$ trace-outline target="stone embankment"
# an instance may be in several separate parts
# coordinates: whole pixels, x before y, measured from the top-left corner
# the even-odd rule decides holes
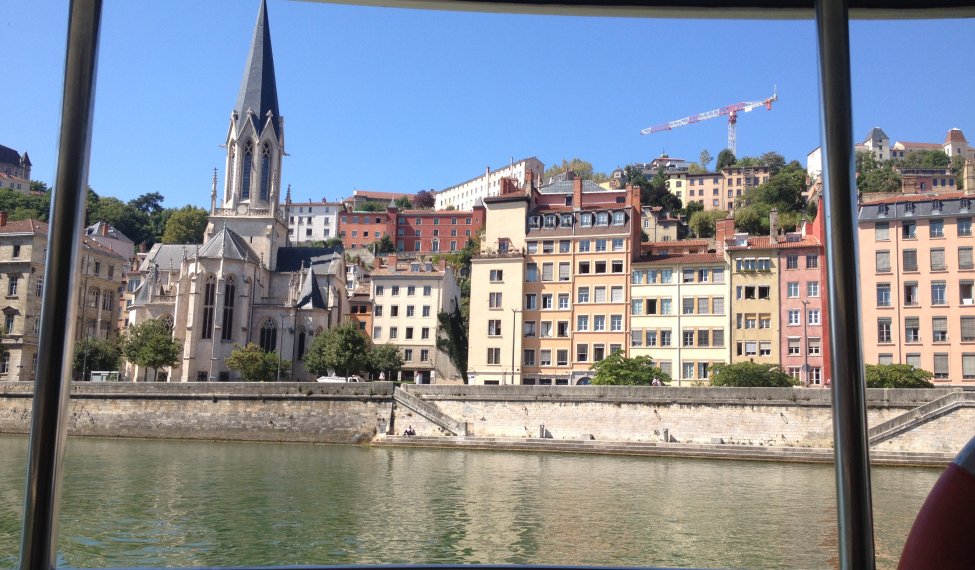
[[[820,462],[832,460],[831,391],[794,388],[756,389],[576,386],[465,386],[447,385],[395,387],[390,382],[358,384],[256,383],[73,384],[68,433],[81,436],[348,443],[617,454],[659,455]],[[975,394],[951,389],[921,390],[868,390],[867,400],[873,460],[886,463],[937,464],[948,462],[975,432]],[[32,384],[0,382],[0,433],[27,433],[30,425]],[[409,425],[415,429],[416,437],[399,436]]]

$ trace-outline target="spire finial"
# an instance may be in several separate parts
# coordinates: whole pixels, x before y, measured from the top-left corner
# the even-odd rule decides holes
[[[280,134],[278,101],[266,1],[262,0],[257,19],[243,79],[235,108],[243,117],[248,112],[254,113],[256,120],[266,116],[276,133]],[[255,124],[258,134],[262,132],[264,124],[258,124],[255,119]],[[243,124],[239,124],[237,129],[242,128]]]

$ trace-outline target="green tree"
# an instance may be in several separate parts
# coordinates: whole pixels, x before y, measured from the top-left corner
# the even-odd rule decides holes
[[[134,199],[130,200],[127,204],[145,213],[150,216],[163,210],[162,202],[165,200],[164,196],[158,192],[152,192],[143,194]]]
[[[349,321],[335,327],[322,334],[316,336],[304,358],[306,368],[314,374],[319,375],[327,375],[333,369],[337,375],[347,377],[353,374],[360,372],[368,366],[371,341],[360,332],[355,323]]]
[[[392,239],[389,235],[385,235],[381,238],[369,245],[369,249],[375,254],[387,254],[395,252],[395,246]]]
[[[0,210],[7,212],[9,221],[22,220],[28,218],[47,222],[50,203],[50,192],[41,195],[24,193],[10,188],[2,188],[0,192]]]
[[[187,205],[173,212],[168,218],[162,238],[163,244],[203,244],[203,238],[208,222],[208,211],[191,205]]]
[[[627,166],[624,170],[623,177],[625,182],[641,189],[641,206],[660,207],[669,212],[678,212],[681,208],[681,201],[666,189],[666,179],[661,168],[651,179],[646,178],[643,172],[632,166]]]
[[[114,197],[101,197],[88,207],[88,223],[90,224],[100,221],[108,222],[137,244],[142,243],[151,244],[155,238],[151,229],[149,215],[142,211]]]
[[[731,166],[736,163],[736,158],[733,152],[730,149],[726,148],[719,152],[716,165],[716,170],[719,171],[726,167]]]
[[[30,189],[32,192],[45,193],[50,191],[49,186],[45,182],[37,180],[31,180],[30,185]]]
[[[290,379],[292,361],[280,358],[275,352],[265,352],[259,345],[252,343],[242,347],[236,344],[230,356],[225,359],[225,363],[228,368],[238,373],[244,381],[251,381],[268,382],[275,381],[280,378]]]
[[[714,159],[710,153],[707,149],[703,149],[699,156],[699,163],[701,167],[706,171],[708,167],[708,164]]]
[[[370,212],[372,213],[385,212],[387,208],[386,204],[382,202],[372,200],[370,201],[366,201],[362,203],[355,208],[355,211],[362,212]]]
[[[896,193],[901,191],[902,187],[902,177],[889,163],[860,174],[857,178],[856,182],[859,193],[876,193],[880,192],[889,193]]]
[[[685,219],[690,219],[694,215],[699,212],[703,212],[704,208],[703,204],[699,202],[695,201],[691,201],[682,209],[681,213]]]
[[[89,380],[91,371],[110,371],[119,369],[121,354],[117,344],[108,340],[86,337],[75,345],[73,357],[73,370],[77,378],[84,380]]]
[[[933,376],[931,372],[905,364],[889,364],[885,365],[866,365],[865,378],[867,388],[933,388],[934,384],[929,381]]]
[[[128,362],[145,368],[154,370],[154,378],[158,378],[159,368],[175,366],[179,362],[183,347],[182,342],[172,336],[173,330],[160,320],[150,319],[131,326],[123,333],[120,343],[122,354]]]
[[[654,380],[659,380],[662,385],[671,381],[670,377],[654,364],[652,358],[645,356],[640,356],[629,358],[624,356],[622,351],[615,351],[607,357],[593,365],[591,369],[595,374],[592,379],[592,384],[599,385],[652,385]]]
[[[460,373],[464,383],[469,383],[467,374],[468,364],[467,360],[469,341],[467,324],[459,306],[455,308],[452,312],[443,311],[438,313],[438,332],[436,342],[438,349],[446,354],[450,360]]]
[[[785,158],[780,154],[774,151],[770,151],[762,154],[759,158],[759,162],[763,165],[769,167],[769,173],[771,177],[777,174],[784,168],[785,168],[787,163]]]
[[[712,386],[727,387],[791,387],[798,383],[793,377],[783,371],[779,366],[771,364],[761,364],[750,362],[742,362],[733,364],[715,364],[711,377]]]
[[[332,248],[338,247],[343,245],[341,238],[336,236],[337,237],[332,237],[324,241],[322,246]]]
[[[951,156],[951,169],[956,181],[956,190],[964,190],[964,167],[966,160],[963,156],[959,155]]]
[[[392,380],[402,368],[405,362],[398,346],[387,343],[380,345],[374,345],[369,356],[369,369],[378,377],[379,374],[383,374],[385,380]]]
[[[727,212],[717,210],[712,211],[700,211],[693,214],[689,220],[688,224],[690,228],[698,238],[709,238],[714,236],[717,222],[727,217]]]
[[[563,159],[561,163],[557,163],[544,171],[543,176],[545,180],[571,169],[579,177],[585,179],[591,179],[595,182],[602,182],[609,179],[607,174],[599,172],[594,172],[592,164],[589,162],[579,158],[573,158],[570,160]]]
[[[399,197],[395,200],[395,204],[399,210],[408,210],[413,208],[412,200],[408,195],[404,195]]]
[[[950,159],[946,153],[940,150],[922,150],[912,152],[899,161],[901,166],[905,168],[947,168],[950,164]]]

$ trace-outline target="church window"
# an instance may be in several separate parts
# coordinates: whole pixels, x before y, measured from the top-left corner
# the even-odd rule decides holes
[[[202,330],[201,339],[212,339],[212,335],[214,318],[214,306],[216,282],[214,276],[210,275],[206,280],[204,289]]]
[[[262,151],[261,168],[260,199],[266,201],[269,199],[270,171],[270,152],[268,143],[264,143]]]
[[[236,281],[232,275],[226,279],[224,290],[224,303],[221,340],[231,340],[233,335],[233,324],[235,303],[236,291]]]
[[[251,142],[248,141],[245,147],[242,172],[241,197],[242,200],[246,200],[250,198],[250,191],[251,173],[253,165],[253,151]]]
[[[302,329],[298,335],[297,344],[298,342],[297,351],[297,358],[302,359],[304,355],[305,351],[306,343],[306,332]]]
[[[159,318],[159,321],[165,326],[167,330],[172,331],[174,326],[174,320],[172,316],[167,314]]]
[[[236,180],[236,142],[231,142],[229,150],[229,172],[226,174],[229,178],[229,188],[233,189],[232,188]],[[226,191],[225,193],[225,200],[226,198]]]
[[[260,347],[265,352],[276,352],[277,340],[277,328],[276,324],[272,318],[268,318],[261,327],[260,336]]]

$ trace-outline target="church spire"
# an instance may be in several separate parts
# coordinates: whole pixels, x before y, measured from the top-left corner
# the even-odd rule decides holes
[[[267,14],[266,0],[261,0],[261,4],[242,83],[235,108],[241,125],[245,124],[248,109],[254,114],[253,118],[257,132],[261,133],[269,115],[276,134],[280,137],[279,112],[269,24]]]

